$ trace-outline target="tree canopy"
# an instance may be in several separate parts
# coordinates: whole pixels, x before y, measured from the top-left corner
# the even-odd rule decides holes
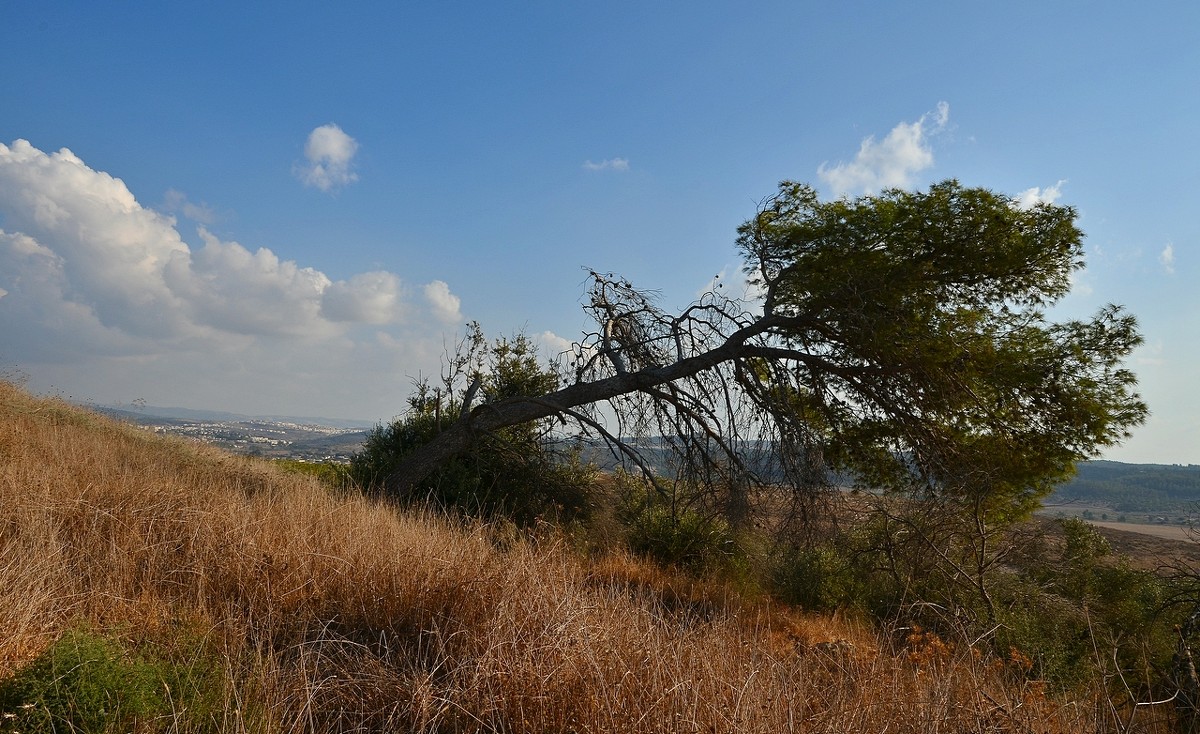
[[[651,294],[612,274],[593,272],[586,308],[596,324],[573,348],[574,381],[541,394],[511,395],[474,407],[467,391],[460,417],[407,457],[386,480],[394,491],[405,491],[488,432],[553,416],[607,441],[617,455],[647,469],[634,437],[654,436],[672,451],[675,479],[724,488],[734,505],[746,503],[753,486],[788,487],[797,498],[825,488],[833,470],[852,476],[863,485],[962,499],[990,519],[1024,515],[1082,459],[1122,440],[1147,414],[1124,360],[1140,342],[1135,318],[1116,305],[1106,306],[1090,320],[1049,321],[1045,310],[1069,292],[1072,273],[1083,266],[1082,238],[1073,208],[1042,203],[1025,208],[1004,195],[947,181],[922,192],[891,190],[868,197],[822,201],[808,185],[786,181],[738,231],[736,244],[758,297],[748,302],[725,296],[718,287],[675,315],[661,308]]]

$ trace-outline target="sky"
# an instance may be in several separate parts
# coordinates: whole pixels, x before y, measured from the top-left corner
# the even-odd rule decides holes
[[[1077,208],[1088,263],[1052,316],[1085,319],[1107,303],[1124,304],[1139,320],[1146,343],[1129,359],[1152,414],[1127,443],[1103,454],[1118,461],[1200,464],[1200,308],[1197,199],[1200,194],[1200,3],[1093,2],[607,2],[113,3],[4,0],[0,16],[0,376],[23,380],[30,390],[103,404],[168,405],[256,414],[387,420],[403,412],[414,378],[438,375],[441,355],[473,320],[492,336],[530,333],[552,354],[588,328],[581,306],[588,268],[619,273],[678,311],[718,276],[735,283],[740,268],[734,231],[784,179],[810,182],[827,198],[874,193],[885,187],[920,189],[943,179]]]

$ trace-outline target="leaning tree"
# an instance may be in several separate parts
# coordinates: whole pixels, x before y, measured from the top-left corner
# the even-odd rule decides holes
[[[795,500],[825,489],[833,471],[863,484],[962,502],[986,521],[1022,517],[1082,460],[1123,439],[1147,414],[1123,361],[1140,342],[1134,317],[1110,304],[1090,320],[1050,321],[1045,310],[1069,292],[1072,273],[1082,267],[1082,237],[1072,208],[1044,203],[1022,208],[1013,198],[948,180],[920,193],[896,190],[851,200],[821,201],[810,186],[786,181],[738,231],[737,244],[756,295],[747,301],[725,296],[717,288],[677,314],[663,309],[650,294],[611,274],[592,272],[586,307],[596,326],[573,347],[573,382],[548,394],[514,396],[473,406],[468,387],[457,419],[399,465],[386,482],[395,493],[414,486],[445,460],[469,450],[479,436],[513,425],[553,418],[600,437],[623,459],[653,475],[640,437],[655,436],[654,449],[668,448],[677,477],[697,486],[720,487],[734,518],[746,513],[755,487],[783,488]]]

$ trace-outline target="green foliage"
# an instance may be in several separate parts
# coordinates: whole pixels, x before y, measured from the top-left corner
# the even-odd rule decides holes
[[[663,564],[679,567],[696,573],[733,571],[745,561],[736,535],[725,520],[716,515],[704,513],[689,501],[690,497],[681,489],[673,496],[664,496],[644,482],[628,476],[620,478],[620,495],[618,513],[626,529],[626,541],[631,550],[649,557]]]
[[[553,433],[554,423],[544,420],[510,426],[476,436],[470,451],[442,465],[402,500],[428,500],[443,507],[485,517],[505,517],[526,525],[541,517],[580,518],[587,515],[591,500],[589,493],[595,478],[595,468],[583,462],[578,446],[561,444]],[[349,475],[364,487],[382,489],[383,480],[415,450],[429,442],[458,419],[469,399],[477,398],[483,409],[515,397],[537,397],[553,390],[560,384],[556,371],[537,362],[536,347],[525,334],[487,344],[476,324],[472,328],[456,354],[450,356],[444,383],[434,388],[426,381],[418,383],[407,414],[370,432],[361,451],[352,458]]]
[[[943,634],[964,633],[1037,654],[1046,673],[1065,680],[1096,661],[1094,641],[1116,644],[1121,665],[1148,649],[1156,592],[1151,577],[1104,556],[1105,547],[1086,525],[1067,526],[1061,548],[1045,543],[1034,553],[1035,539],[1018,530],[1044,497],[1073,474],[1077,463],[1124,439],[1147,415],[1133,375],[1122,363],[1141,341],[1135,319],[1117,306],[1105,306],[1091,320],[1049,321],[1045,311],[1069,291],[1072,272],[1083,266],[1083,242],[1072,208],[1041,204],[1025,209],[1006,196],[948,181],[921,192],[893,190],[862,198],[821,201],[812,187],[788,182],[738,231],[749,270],[765,291],[764,322],[777,322],[772,349],[742,370],[741,380],[766,413],[801,440],[806,455],[818,453],[833,470],[853,475],[862,487],[891,494],[866,500],[861,520],[831,547],[847,549],[840,559],[812,549],[793,558],[783,588],[806,603],[827,606],[839,597],[856,599],[877,615],[907,617]],[[1142,593],[1109,593],[1110,583],[1126,584]],[[783,354],[798,355],[784,367],[772,361]]]
[[[871,579],[858,569],[843,549],[827,545],[789,548],[778,551],[771,570],[771,588],[781,600],[810,610],[827,611],[864,606]]]
[[[13,713],[15,717],[0,722],[9,731],[43,731],[72,730],[97,734],[127,726],[136,720],[164,712],[166,708],[160,676],[154,666],[129,655],[116,643],[86,632],[73,631],[61,638],[30,665],[0,685],[0,710]]]
[[[1080,583],[1084,583],[1095,571],[1100,561],[1111,554],[1111,547],[1107,540],[1089,523],[1077,518],[1067,518],[1057,522],[1064,535],[1063,560],[1069,572],[1068,576]],[[1081,598],[1087,593],[1086,585],[1072,595]]]
[[[747,268],[767,290],[765,311],[779,323],[777,344],[804,354],[796,369],[749,372],[765,385],[760,398],[769,411],[795,415],[798,395],[805,399],[798,431],[807,432],[834,468],[851,472],[867,486],[918,491],[957,498],[990,524],[1027,518],[1041,498],[1072,473],[1075,462],[1127,437],[1129,428],[1143,421],[1147,410],[1135,392],[1135,377],[1120,363],[1140,342],[1135,319],[1115,306],[1105,307],[1090,321],[1047,322],[1044,310],[1068,292],[1071,273],[1082,266],[1082,238],[1072,208],[1048,205],[1020,208],[1008,197],[947,181],[922,192],[890,190],[876,196],[822,202],[810,186],[789,182],[739,232],[738,245],[747,258]]]
[[[71,632],[58,641],[29,666],[0,686],[0,710],[14,713],[14,717],[1,723],[9,731],[50,731],[68,729],[86,732],[102,732],[128,724],[138,718],[160,713],[165,709],[159,677],[152,666],[128,656],[117,643],[83,632]]]
[[[1192,513],[1200,502],[1200,466],[1173,466],[1128,464],[1106,461],[1090,461],[1079,464],[1076,476],[1055,490],[1054,497],[1055,502],[1077,501],[1089,504],[1108,506],[1119,512]]]
[[[1172,591],[1172,582],[1154,573],[1133,567],[1127,558],[1110,556],[1103,538],[1087,538],[1094,530],[1084,527],[1073,542],[1069,537],[1061,557],[1044,559],[998,578],[996,593],[1002,608],[994,644],[1001,649],[1014,647],[1025,652],[1038,664],[1033,674],[1066,687],[1098,674],[1106,674],[1116,683],[1122,676],[1143,697],[1159,696],[1154,687],[1172,685],[1162,674],[1169,671],[1177,640],[1174,626],[1183,620],[1165,604]],[[1147,670],[1158,672],[1147,678]],[[1113,691],[1126,696],[1130,691]]]
[[[287,471],[316,477],[324,484],[334,489],[344,489],[350,486],[353,482],[349,466],[330,462],[312,462],[289,459],[274,459],[272,463]]]
[[[1078,519],[1061,520],[1054,532],[1045,533],[1035,523],[981,536],[968,515],[955,517],[949,504],[912,503],[890,500],[868,513],[842,535],[826,545],[794,551],[775,565],[775,588],[782,598],[813,608],[858,607],[879,618],[902,620],[972,644],[986,643],[1001,657],[1016,649],[1035,663],[1028,674],[1065,688],[1100,678],[1120,683],[1117,669],[1145,698],[1163,693],[1152,688],[1170,683],[1145,671],[1168,671],[1177,640],[1172,627],[1182,622],[1182,612],[1170,610],[1168,600],[1181,593],[1178,584],[1149,571],[1135,568],[1128,559],[1113,554],[1107,541],[1090,524]]]
[[[1049,681],[1059,688],[1067,688],[1084,681],[1096,671],[1095,649],[1089,626],[1089,619],[1084,609],[1077,601],[1052,592],[1020,575],[1005,575],[996,579],[995,592],[1001,603],[995,634],[991,641],[994,650],[1002,654],[1011,649],[1019,650],[1034,662],[1029,676]]]
[[[87,734],[130,730],[136,724],[144,726],[157,719],[172,721],[175,726],[194,731],[216,731],[224,702],[219,658],[206,651],[202,642],[185,631],[167,647],[146,644],[135,649],[89,631],[78,629],[67,632],[28,665],[0,684],[0,731],[21,732],[78,731]]]
[[[67,632],[11,678],[0,683],[0,732],[65,732],[102,733],[151,728],[154,722],[193,732],[218,732],[223,715],[224,694],[221,658],[207,648],[202,637],[182,629],[166,644],[147,642],[134,646],[78,627]]]

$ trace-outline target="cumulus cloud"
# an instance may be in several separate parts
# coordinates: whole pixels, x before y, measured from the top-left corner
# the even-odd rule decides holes
[[[592,171],[604,171],[608,170],[615,171],[628,171],[630,168],[629,162],[626,158],[616,157],[617,158],[608,159],[598,162],[594,162],[590,160],[586,160],[582,165],[585,170]]]
[[[947,127],[949,116],[949,105],[945,102],[939,102],[935,111],[924,114],[915,122],[898,124],[881,142],[870,136],[863,140],[854,160],[832,166],[822,162],[818,169],[818,175],[838,196],[857,193],[874,193],[885,188],[905,188],[913,186],[915,174],[932,166],[935,160],[929,138]]]
[[[460,309],[461,302],[459,297],[451,293],[448,284],[440,280],[436,280],[431,282],[424,287],[424,293],[435,317],[440,321],[447,324],[461,323],[463,319]]]
[[[695,293],[695,297],[699,299],[710,293],[716,293],[726,297],[748,302],[754,302],[766,297],[765,287],[751,282],[742,268],[732,265],[727,265],[705,285]]]
[[[580,359],[584,361],[592,358],[596,353],[595,347],[579,344],[561,336],[549,330],[534,335],[534,340],[540,347],[542,354],[550,360],[569,370],[581,366]]]
[[[390,272],[374,271],[353,276],[350,280],[332,283],[323,292],[321,304],[322,315],[331,320],[341,322],[360,322],[372,324],[385,324],[394,322],[402,318],[406,310],[404,289],[399,278]]]
[[[305,148],[305,156],[308,163],[296,167],[295,174],[307,185],[315,187],[326,192],[342,187],[357,180],[358,176],[351,170],[353,160],[358,148],[358,142],[342,130],[338,125],[331,123],[316,128],[309,134]]]
[[[302,268],[293,261],[280,260],[270,249],[262,248],[252,252],[237,242],[225,242],[201,227],[197,232],[204,244],[198,251],[183,250],[174,252],[163,270],[164,283],[182,300],[183,312],[193,321],[224,331],[250,335],[283,334],[307,335],[327,332],[328,324],[322,322],[320,310],[323,295],[330,285],[330,279],[314,268]]]
[[[179,298],[164,281],[162,272],[175,253],[188,251],[171,218],[140,206],[121,180],[91,169],[67,149],[48,155],[19,139],[10,147],[0,145],[0,211],[7,231],[0,257],[0,286],[39,299],[55,298],[58,311],[84,309],[104,325],[130,334],[164,339],[180,332],[185,326],[181,319]],[[60,323],[69,316],[64,311],[46,320]],[[43,303],[47,310],[56,304]]]
[[[547,330],[535,335],[535,339],[550,356],[557,357],[561,355],[573,353],[574,343],[570,340],[560,336],[551,330]]]
[[[315,267],[305,267],[266,248],[253,249],[221,237],[201,225],[195,232],[201,246],[191,247],[180,234],[173,216],[142,206],[119,178],[92,169],[67,149],[47,154],[22,139],[0,148],[0,360],[37,365],[44,375],[84,370],[117,382],[149,370],[148,364],[174,366],[178,382],[222,384],[212,376],[235,370],[262,384],[248,394],[267,395],[277,388],[264,377],[283,368],[301,369],[317,381],[315,365],[336,363],[332,353],[368,355],[384,360],[406,359],[440,350],[442,323],[463,321],[458,298],[444,281],[435,281],[424,288],[425,302],[411,300],[399,275],[381,271],[363,273],[335,281]],[[390,343],[364,332],[385,329]],[[393,375],[405,370],[390,362],[382,372]],[[366,369],[361,361],[350,361],[349,368]]]
[[[169,213],[180,213],[185,217],[195,222],[210,225],[214,223],[216,219],[215,211],[208,205],[203,203],[197,204],[189,200],[187,196],[182,192],[172,188],[167,191],[164,197],[164,210]]]
[[[1054,185],[1042,189],[1038,187],[1032,187],[1016,194],[1014,204],[1018,209],[1029,209],[1038,204],[1052,204],[1060,198],[1062,193],[1062,186],[1066,183],[1065,179],[1057,181]]]
[[[1168,243],[1160,253],[1158,259],[1167,274],[1175,274],[1175,257],[1172,243]]]

